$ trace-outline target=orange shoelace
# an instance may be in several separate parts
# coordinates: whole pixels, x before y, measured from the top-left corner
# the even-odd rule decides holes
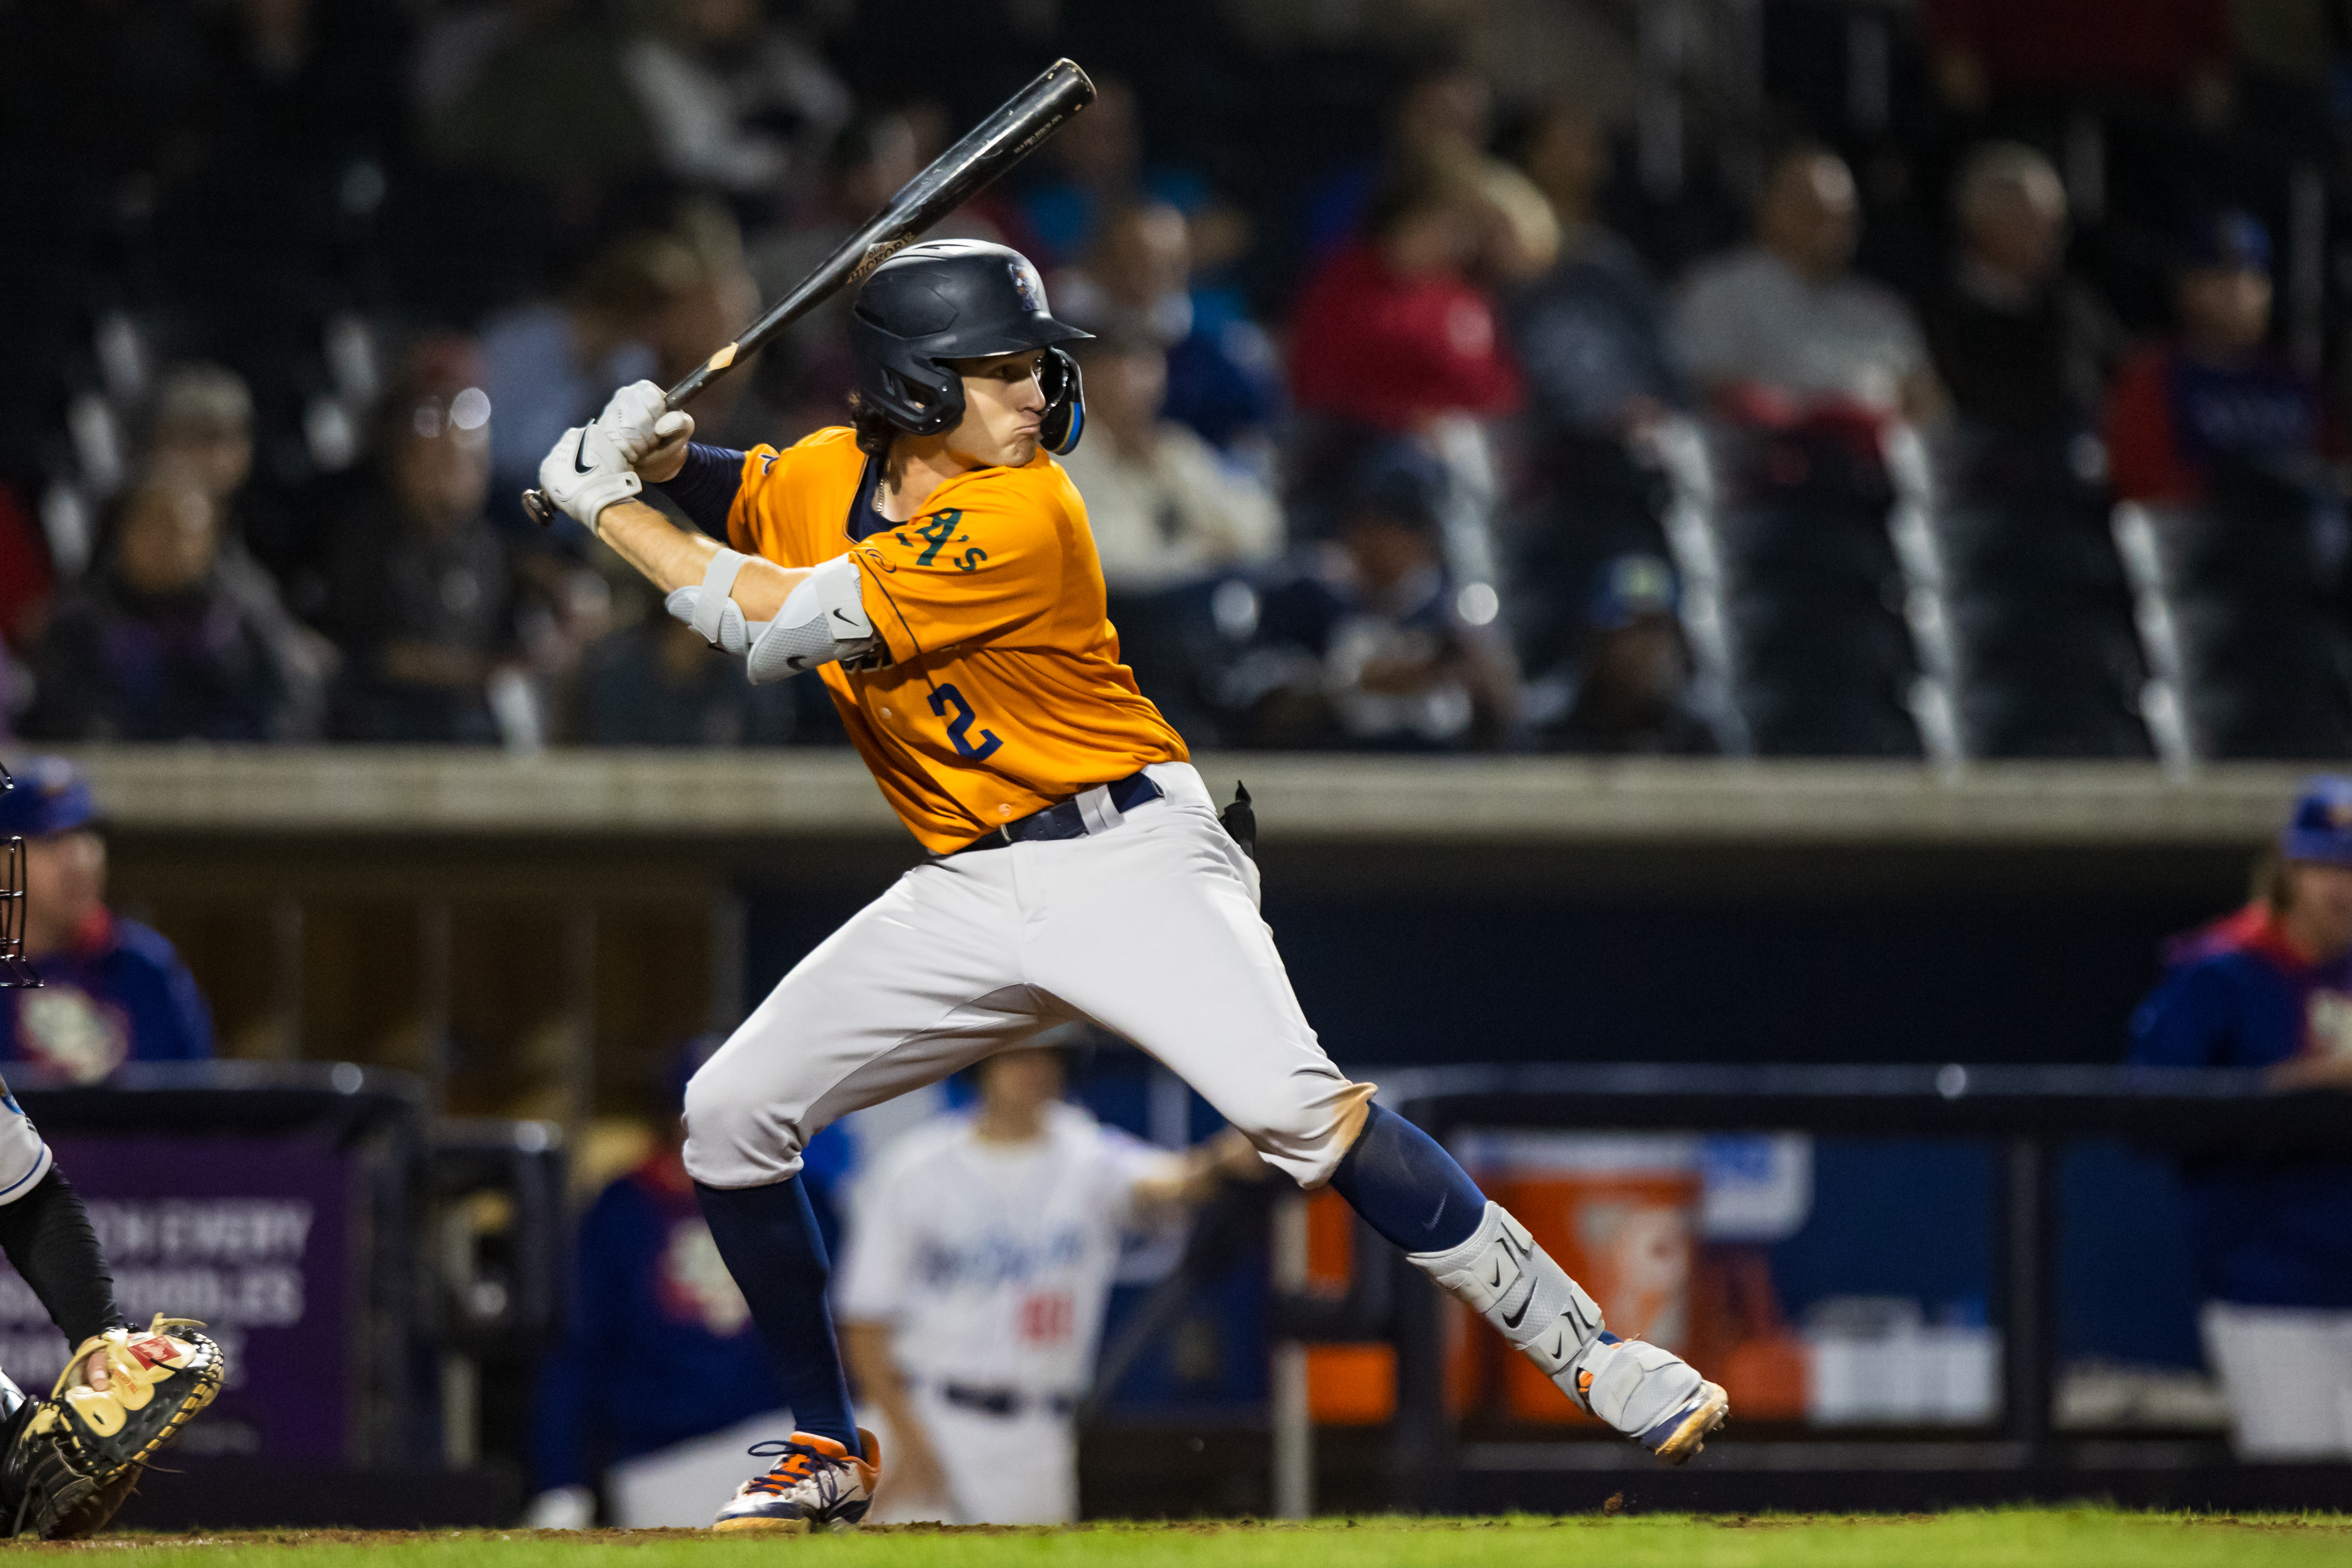
[[[811,1445],[784,1439],[762,1441],[751,1447],[746,1453],[754,1458],[777,1458],[777,1462],[764,1474],[749,1484],[753,1491],[780,1495],[814,1473],[814,1460],[832,1458]]]

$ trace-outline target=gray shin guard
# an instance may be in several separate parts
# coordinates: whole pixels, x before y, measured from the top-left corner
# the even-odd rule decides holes
[[[1602,1332],[1602,1312],[1591,1296],[1538,1247],[1528,1231],[1499,1205],[1489,1200],[1476,1231],[1464,1242],[1447,1251],[1408,1254],[1408,1260],[1492,1325],[1581,1406],[1589,1404],[1576,1387],[1575,1369]]]

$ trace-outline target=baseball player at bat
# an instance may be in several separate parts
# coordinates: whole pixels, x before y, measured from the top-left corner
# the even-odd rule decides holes
[[[886,797],[930,856],[798,964],[688,1084],[684,1160],[714,1238],[779,1365],[799,1430],[762,1453],[775,1461],[719,1510],[718,1529],[808,1530],[861,1520],[878,1481],[879,1446],[856,1427],[826,1300],[827,1260],[797,1174],[805,1140],[839,1116],[936,1080],[1066,1020],[1087,1019],[1134,1041],[1195,1087],[1270,1163],[1308,1188],[1329,1184],[1431,1278],[1487,1320],[1580,1406],[1670,1463],[1686,1459],[1726,1416],[1727,1395],[1671,1353],[1606,1333],[1601,1307],[1431,1139],[1334,1067],[1303,1015],[1258,906],[1256,866],[1223,825],[1181,742],[1122,667],[1084,502],[1051,454],[1071,450],[1085,421],[1079,375],[1061,345],[1087,335],[1054,319],[1034,267],[1002,246],[944,240],[907,247],[871,271],[855,298],[850,329],[857,372],[850,421],[781,451],[693,445],[690,421],[648,382],[622,389],[593,425],[568,431],[541,464],[543,490],[667,594],[668,609],[765,682],[815,669]],[[720,543],[674,525],[637,497],[651,481]]]

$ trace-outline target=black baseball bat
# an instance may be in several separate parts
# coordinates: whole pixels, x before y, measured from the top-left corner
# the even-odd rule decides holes
[[[870,221],[735,340],[719,350],[666,392],[666,406],[677,410],[740,361],[748,359],[846,284],[856,280],[1013,166],[1097,98],[1095,87],[1082,68],[1066,57],[1058,61],[909,181]],[[522,493],[526,514],[543,527],[552,522],[557,508],[536,486]]]

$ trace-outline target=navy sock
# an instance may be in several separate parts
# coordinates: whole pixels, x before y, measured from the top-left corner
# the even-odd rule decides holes
[[[1374,1103],[1359,1137],[1345,1154],[1329,1183],[1382,1236],[1407,1252],[1440,1251],[1460,1245],[1478,1228],[1486,1202],[1485,1196],[1446,1151],[1416,1125]]]
[[[828,1258],[810,1199],[799,1175],[781,1183],[742,1189],[720,1189],[696,1183],[696,1195],[717,1247],[743,1295],[779,1371],[797,1428],[841,1442],[854,1455],[862,1453],[827,1301]]]

